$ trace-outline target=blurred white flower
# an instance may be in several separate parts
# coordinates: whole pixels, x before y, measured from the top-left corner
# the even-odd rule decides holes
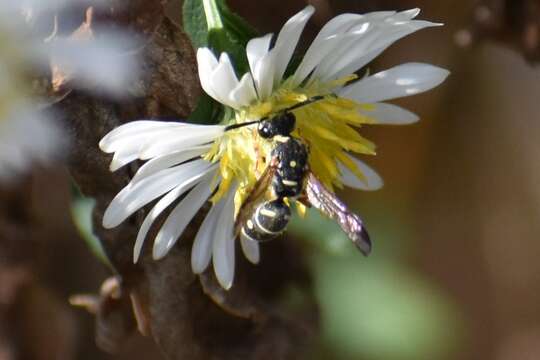
[[[29,168],[35,162],[47,162],[65,143],[62,132],[44,112],[33,110],[33,104],[26,104],[22,102],[16,105],[11,104],[2,115],[0,121],[0,182],[8,181],[19,175]]]
[[[80,5],[80,0],[22,0],[22,1],[0,1],[0,180],[6,180],[23,171],[36,162],[47,162],[66,142],[65,135],[61,130],[41,108],[46,99],[39,99],[32,94],[31,74],[51,68],[53,76],[52,83],[54,87],[75,86],[119,96],[125,94],[127,86],[137,75],[137,65],[133,56],[123,55],[130,44],[133,48],[135,43],[131,37],[124,33],[116,32],[100,32],[100,36],[96,38],[90,25],[91,11],[87,13],[87,22],[80,27],[85,30],[82,36],[61,37],[54,31],[50,34],[43,34],[32,28],[37,19],[45,14],[53,18],[54,12],[66,6]]]

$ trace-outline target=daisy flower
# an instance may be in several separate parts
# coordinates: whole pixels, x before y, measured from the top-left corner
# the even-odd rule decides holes
[[[66,143],[63,131],[54,121],[51,115],[43,110],[45,100],[33,96],[32,79],[31,75],[42,70],[48,71],[53,63],[53,71],[60,71],[78,86],[98,86],[101,91],[105,90],[110,94],[121,94],[136,72],[136,65],[132,58],[119,56],[127,41],[133,43],[126,34],[107,32],[101,39],[87,38],[83,40],[61,37],[53,31],[52,34],[43,34],[33,27],[43,15],[53,17],[54,11],[59,11],[62,7],[82,4],[82,0],[26,0],[22,1],[4,1],[0,3],[0,181],[12,180],[36,163],[50,161]]]
[[[358,76],[355,72],[361,69],[395,41],[418,30],[440,24],[414,19],[420,10],[372,12],[364,15],[344,14],[331,19],[320,31],[293,72],[286,72],[304,27],[315,10],[309,6],[287,21],[273,42],[273,34],[250,40],[245,50],[251,70],[238,78],[228,53],[221,53],[218,59],[209,48],[199,48],[197,54],[199,75],[202,87],[210,96],[235,113],[221,125],[203,126],[175,122],[137,121],[122,125],[104,137],[100,143],[102,150],[113,153],[112,171],[136,159],[148,160],[138,171],[132,180],[113,200],[104,215],[103,225],[108,228],[115,227],[140,208],[161,197],[144,219],[134,247],[134,261],[138,259],[148,230],[159,215],[175,201],[181,198],[159,230],[153,244],[153,259],[159,259],[166,255],[204,203],[210,200],[212,205],[195,238],[192,251],[192,267],[195,274],[204,271],[212,261],[218,281],[226,290],[233,284],[235,247],[234,222],[240,208],[270,160],[273,143],[260,137],[252,125],[227,131],[227,125],[243,123],[263,118],[315,97],[323,99],[294,110],[296,127],[291,136],[302,139],[309,147],[309,170],[329,189],[345,186],[371,191],[382,186],[382,181],[374,170],[349,153],[375,155],[375,145],[360,135],[356,129],[369,124],[407,124],[419,120],[415,114],[385,101],[426,91],[440,84],[448,75],[448,71],[428,64],[409,63],[370,75]],[[259,243],[240,236],[241,247],[249,262],[258,263],[260,255]]]

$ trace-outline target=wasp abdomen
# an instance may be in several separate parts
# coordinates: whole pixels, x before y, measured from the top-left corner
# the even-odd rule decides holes
[[[258,206],[250,219],[246,222],[242,228],[242,234],[252,240],[259,241],[261,242],[271,240],[283,232],[286,228],[290,218],[291,214],[289,206],[281,199],[275,199],[277,200],[267,201]]]

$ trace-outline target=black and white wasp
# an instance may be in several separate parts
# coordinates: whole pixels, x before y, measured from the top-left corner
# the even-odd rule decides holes
[[[322,184],[310,170],[308,164],[309,148],[301,139],[293,137],[291,133],[295,130],[296,120],[293,110],[323,99],[323,96],[317,96],[295,105],[276,114],[255,121],[228,126],[227,130],[231,130],[241,127],[256,124],[259,136],[274,142],[275,146],[271,152],[271,158],[268,165],[251,191],[241,207],[235,223],[236,235],[241,236],[253,241],[263,242],[273,239],[285,231],[291,215],[289,199],[297,200],[308,206],[313,206],[324,214],[337,222],[350,239],[365,256],[371,252],[371,240],[360,217],[350,211],[342,201]],[[271,199],[267,198],[270,191]]]

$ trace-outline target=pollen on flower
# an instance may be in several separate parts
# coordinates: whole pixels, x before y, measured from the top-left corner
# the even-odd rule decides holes
[[[372,110],[373,105],[360,103],[333,95],[332,90],[356,79],[357,75],[351,75],[326,83],[312,81],[303,87],[291,88],[291,82],[286,81],[265,101],[257,101],[237,111],[234,119],[228,119],[229,123],[241,123],[258,119],[277,113],[315,96],[325,95],[324,99],[304,107],[294,110],[296,121],[296,128],[292,135],[304,140],[310,149],[309,166],[325,186],[332,190],[334,186],[342,187],[337,161],[341,162],[361,179],[366,178],[355,164],[346,155],[346,151],[371,155],[375,154],[375,145],[360,135],[356,129],[365,124],[374,124],[376,121],[361,113],[360,110]],[[235,208],[237,213],[270,159],[270,154],[273,148],[271,140],[260,138],[254,126],[232,130],[215,143],[205,158],[212,161],[220,161],[220,174],[223,179],[218,190],[210,200],[214,203],[221,199],[235,178],[239,185],[235,197]]]
[[[238,185],[235,198],[235,211],[237,212],[245,199],[256,182],[258,177],[265,167],[271,150],[268,143],[261,141],[256,131],[256,128],[240,128],[228,132],[216,142],[205,156],[206,159],[214,162],[219,161],[220,165],[220,175],[222,180],[217,192],[213,196],[210,201],[215,203],[221,199],[227,192],[234,179]]]

